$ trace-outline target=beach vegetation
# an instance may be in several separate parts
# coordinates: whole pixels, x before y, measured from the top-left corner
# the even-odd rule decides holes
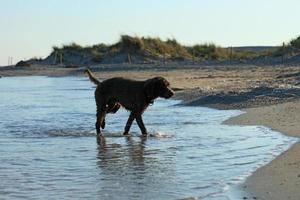
[[[113,57],[123,55],[124,58],[129,54],[140,60],[169,60],[173,61],[184,60],[193,60],[197,61],[210,60],[241,60],[252,59],[264,55],[270,55],[264,52],[256,52],[252,51],[236,50],[233,48],[225,48],[212,43],[206,43],[189,46],[183,45],[173,38],[163,40],[157,37],[142,37],[126,35],[121,35],[119,41],[113,44],[107,44],[101,43],[90,46],[86,46],[84,47],[76,43],[65,44],[60,47],[56,46],[52,46],[52,53],[59,53],[65,55],[75,55],[83,60],[90,58],[91,61],[100,63],[107,58],[113,59]],[[300,40],[298,37],[297,40],[291,41],[291,45],[297,45]]]

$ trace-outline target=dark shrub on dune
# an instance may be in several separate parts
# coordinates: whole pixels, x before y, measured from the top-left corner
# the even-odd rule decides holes
[[[22,60],[20,61],[14,66],[19,67],[30,67],[31,65],[31,64],[25,61]]]
[[[296,48],[300,49],[300,36],[298,36],[298,37],[290,41],[290,45]]]

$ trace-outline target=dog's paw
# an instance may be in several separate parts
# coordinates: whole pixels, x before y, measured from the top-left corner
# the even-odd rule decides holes
[[[142,137],[148,137],[148,133],[142,133]]]
[[[124,131],[123,136],[129,136],[131,135],[127,132],[125,132]]]

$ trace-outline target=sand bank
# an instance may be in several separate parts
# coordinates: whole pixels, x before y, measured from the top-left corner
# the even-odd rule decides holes
[[[249,198],[257,197],[257,199],[276,200],[300,200],[300,143],[297,143],[289,150],[278,157],[270,163],[259,169],[251,176],[247,179],[242,188],[250,192],[251,196]],[[296,101],[265,107],[245,109],[246,113],[225,121],[226,124],[243,125],[261,125],[266,126],[290,136],[296,137],[300,137],[300,101]]]

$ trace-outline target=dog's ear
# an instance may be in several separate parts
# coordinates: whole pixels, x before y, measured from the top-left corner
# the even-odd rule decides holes
[[[144,87],[144,91],[146,96],[148,100],[152,100],[156,98],[155,95],[155,87],[157,80],[156,82],[155,78],[151,79],[150,79],[145,82]]]

